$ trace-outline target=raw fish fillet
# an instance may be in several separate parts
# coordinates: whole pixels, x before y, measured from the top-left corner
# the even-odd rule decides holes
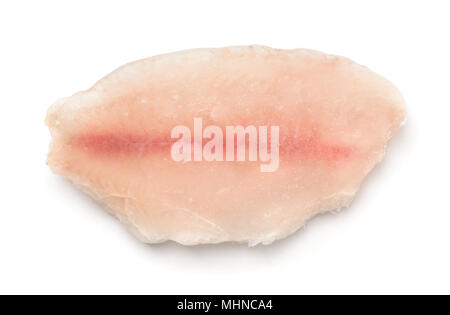
[[[305,49],[281,50],[258,46],[211,49],[196,49],[152,57],[123,66],[98,82],[90,89],[59,101],[49,109],[46,122],[53,136],[47,163],[56,172],[68,178],[122,221],[138,238],[147,243],[156,243],[172,240],[185,245],[226,242],[226,241],[269,244],[296,231],[315,215],[348,206],[366,176],[383,157],[387,143],[405,120],[405,102],[395,86],[377,74],[347,59]],[[224,153],[208,159],[202,153],[209,140],[218,139],[218,129],[223,131],[223,147],[209,147],[211,153],[226,151],[225,136],[227,126],[250,126],[267,128],[266,146],[262,145],[264,137],[258,134],[259,147],[273,153],[278,149],[278,162],[263,170],[270,163],[259,154],[250,158],[250,131],[242,141],[229,142],[236,155],[234,160],[226,160]],[[184,126],[192,131],[191,138],[184,138],[172,130],[177,126]],[[186,160],[174,160],[172,152],[185,154]],[[207,126],[215,126],[217,133],[202,134]],[[195,121],[201,122],[203,129],[195,131]],[[278,136],[269,132],[274,125],[278,127]],[[245,156],[237,157],[238,149],[246,149]],[[175,143],[182,145],[174,150]]]

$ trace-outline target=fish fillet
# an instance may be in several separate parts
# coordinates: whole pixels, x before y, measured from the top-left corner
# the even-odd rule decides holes
[[[138,238],[147,243],[156,243],[172,240],[185,245],[226,242],[226,241],[269,244],[296,231],[315,215],[348,206],[365,177],[383,157],[387,143],[405,120],[405,102],[395,86],[377,74],[347,59],[305,49],[281,50],[260,46],[248,46],[213,49],[196,49],[157,56],[125,65],[96,83],[92,88],[56,102],[48,111],[46,122],[53,137],[47,163],[56,172],[66,177],[119,218]]]

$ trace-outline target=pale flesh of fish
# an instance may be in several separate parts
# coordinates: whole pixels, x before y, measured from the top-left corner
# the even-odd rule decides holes
[[[157,56],[125,65],[99,81],[90,89],[59,101],[50,108],[46,120],[53,138],[47,162],[54,171],[66,177],[102,204],[144,242],[155,243],[171,240],[187,245],[230,241],[267,244],[293,233],[316,214],[348,206],[364,178],[383,157],[387,143],[406,118],[403,97],[390,82],[369,70],[345,58],[308,50],[280,50],[259,46],[199,49]],[[250,127],[244,142],[236,140],[230,146],[233,159],[227,159],[226,134],[227,126]],[[264,147],[270,155],[259,152],[251,158],[251,131],[256,131],[259,149]],[[176,126],[191,130],[191,139],[173,131]],[[224,152],[207,158],[207,143],[213,140],[216,146],[210,153]],[[239,159],[237,153],[239,149],[246,154]],[[173,157],[174,152],[182,153],[178,159]],[[278,136],[278,147],[272,146]],[[222,130],[222,145],[218,141]]]

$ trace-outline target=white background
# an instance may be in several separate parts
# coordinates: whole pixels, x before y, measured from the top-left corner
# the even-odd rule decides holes
[[[325,293],[450,293],[450,208],[449,204],[450,122],[450,11],[448,1],[186,1],[2,1],[0,5],[0,33],[1,181],[2,203],[0,209],[0,293],[138,293],[161,294],[274,294]],[[51,173],[45,163],[50,136],[43,122],[48,107],[57,99],[90,87],[94,82],[124,63],[149,56],[183,49],[248,44],[263,44],[278,48],[309,48],[346,56],[372,69],[393,81],[403,93],[408,105],[408,122],[391,143],[385,161],[369,176],[351,207],[337,215],[327,214],[316,218],[294,236],[270,246],[253,248],[230,244],[189,248],[170,243],[159,245],[143,245],[128,233],[117,221],[63,179]]]

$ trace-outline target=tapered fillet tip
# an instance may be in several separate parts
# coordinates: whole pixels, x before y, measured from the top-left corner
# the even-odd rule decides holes
[[[405,103],[401,94],[391,82],[348,59],[310,50],[282,50],[261,46],[197,49],[152,57],[125,65],[99,81],[90,89],[58,101],[49,109],[45,122],[53,135],[47,163],[56,172],[68,178],[117,217],[141,240],[148,243],[158,243],[170,240],[186,245],[227,242],[244,242],[250,245],[269,244],[295,232],[316,214],[340,209],[349,205],[365,177],[383,157],[387,143],[405,121]]]

